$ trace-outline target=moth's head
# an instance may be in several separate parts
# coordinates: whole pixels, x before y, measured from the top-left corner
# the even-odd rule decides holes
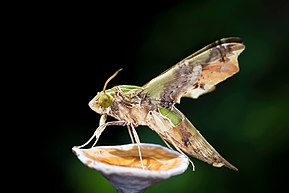
[[[118,72],[122,70],[123,69],[120,69],[114,73],[105,83],[103,89],[103,91],[97,93],[97,94],[89,103],[89,107],[96,112],[100,114],[108,114],[109,112],[109,110],[113,100],[113,95],[112,97],[111,93],[106,90],[105,90],[107,85],[109,81],[115,77],[118,73]]]
[[[96,112],[100,114],[108,114],[109,110],[109,106],[110,107],[113,100],[113,97],[108,93],[104,91],[100,91],[89,103],[89,107]]]

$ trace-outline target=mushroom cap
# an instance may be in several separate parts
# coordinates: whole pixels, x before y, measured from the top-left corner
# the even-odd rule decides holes
[[[82,163],[93,169],[95,169],[108,179],[113,186],[120,192],[142,192],[147,188],[160,181],[182,173],[188,168],[189,161],[185,156],[175,151],[162,146],[153,144],[141,143],[140,148],[144,168],[143,170],[139,156],[138,146],[137,144],[133,144],[110,146],[100,146],[87,149],[80,149],[74,146],[72,149]]]

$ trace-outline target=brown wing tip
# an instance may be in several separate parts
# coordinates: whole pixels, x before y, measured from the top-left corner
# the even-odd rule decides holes
[[[237,171],[238,171],[238,168],[237,168],[231,164],[230,163],[226,163],[225,166],[226,167],[232,170]]]

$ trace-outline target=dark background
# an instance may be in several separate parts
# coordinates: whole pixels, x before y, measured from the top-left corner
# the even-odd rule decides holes
[[[33,180],[25,176],[16,178],[23,183],[31,190],[53,192],[115,192],[110,184],[98,173],[83,165],[71,151],[72,146],[83,144],[92,134],[98,125],[100,116],[88,108],[88,103],[98,91],[102,90],[104,82],[119,68],[123,68],[120,74],[110,82],[108,87],[123,84],[142,85],[182,59],[206,45],[224,37],[237,36],[242,38],[246,46],[245,51],[239,56],[240,72],[234,76],[218,85],[217,90],[201,97],[197,100],[183,99],[181,104],[177,106],[191,121],[211,144],[228,160],[240,169],[237,173],[224,168],[215,168],[193,158],[196,168],[195,172],[190,168],[183,174],[160,183],[147,190],[148,193],[159,192],[277,192],[284,189],[288,180],[289,126],[288,114],[289,102],[288,58],[289,22],[288,1],[228,0],[212,1],[206,0],[195,1],[183,0],[181,1],[156,1],[152,3],[116,3],[110,2],[102,4],[69,3],[27,4],[11,25],[16,28],[13,32],[14,48],[20,53],[11,57],[11,63],[17,58],[20,64],[14,71],[22,75],[16,84],[17,98],[17,108],[12,109],[13,113],[25,118],[26,127],[20,127],[17,134],[23,141],[21,151],[26,164],[17,169],[24,169],[23,174],[32,174]],[[99,145],[126,144],[130,142],[126,127],[108,127],[99,140]],[[156,133],[145,127],[139,127],[137,131],[142,142],[163,143]]]

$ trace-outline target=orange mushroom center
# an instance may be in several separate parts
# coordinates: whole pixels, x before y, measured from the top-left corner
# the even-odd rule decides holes
[[[113,148],[115,147],[105,148],[89,149],[84,152],[86,156],[96,161],[111,165],[121,166],[123,167],[142,168],[139,155],[137,146],[132,146],[126,149]],[[146,170],[169,170],[173,168],[178,167],[181,163],[181,159],[177,155],[163,149],[164,148],[156,147],[141,146],[141,153],[144,166]],[[88,165],[91,163],[87,163]]]

